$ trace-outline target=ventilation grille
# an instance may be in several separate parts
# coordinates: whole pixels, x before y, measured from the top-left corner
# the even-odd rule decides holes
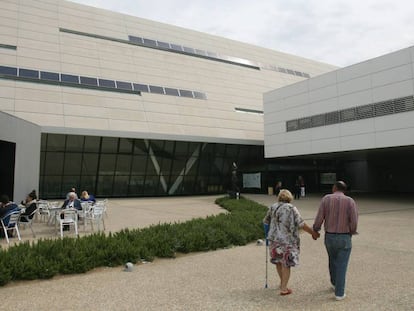
[[[384,101],[367,105],[359,106],[312,116],[298,119],[290,120],[286,122],[286,130],[289,132],[304,129],[329,125],[370,118],[377,117],[410,111],[414,111],[414,95],[400,98]]]

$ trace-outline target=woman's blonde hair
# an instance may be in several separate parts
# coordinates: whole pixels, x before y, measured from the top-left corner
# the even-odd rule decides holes
[[[293,196],[291,192],[289,190],[285,189],[281,189],[278,196],[278,201],[281,202],[289,203],[293,200]]]

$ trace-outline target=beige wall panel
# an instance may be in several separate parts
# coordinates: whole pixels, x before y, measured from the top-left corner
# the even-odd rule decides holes
[[[9,112],[7,113],[14,112],[15,108],[15,102],[14,98],[12,98],[0,97],[0,111]]]
[[[146,122],[147,118],[145,113],[141,111],[136,111],[124,109],[107,109],[109,115],[111,120],[120,120],[120,121],[124,120],[129,121]]]
[[[68,54],[67,55],[64,51],[61,55],[61,59],[63,63],[66,63],[80,65],[86,65],[90,67],[100,67],[99,60],[91,57],[84,56],[80,56]]]
[[[21,52],[20,51],[23,47],[27,49],[32,49],[42,51],[46,51],[52,53],[60,53],[60,47],[58,43],[53,43],[36,40],[34,40],[30,38],[26,38],[20,37],[19,40],[19,47],[18,52]]]
[[[63,123],[64,118],[62,115],[42,114],[37,113],[25,112],[17,112],[13,115],[16,115],[18,117],[41,126],[64,126],[64,121]]]
[[[111,130],[118,131],[139,132],[148,132],[148,126],[146,122],[131,121],[125,120],[117,120],[111,119],[110,121],[109,119],[110,128]]]
[[[59,32],[59,43],[64,47],[77,47],[81,50],[84,48],[85,52],[89,52],[89,50],[96,52],[94,53],[99,53],[99,51],[97,51],[97,43],[95,39],[83,37],[61,32]]]
[[[87,116],[82,117],[80,116],[64,116],[64,126],[70,128],[87,128],[101,130],[108,130],[109,128],[109,123],[108,119],[101,119],[91,118]]]
[[[52,91],[32,88],[19,88],[16,92],[15,98],[18,99],[37,101],[51,102],[56,103],[60,103],[61,101],[61,93]],[[30,84],[31,87],[34,87],[33,84]]]
[[[92,77],[97,77],[101,76],[100,73],[100,68],[98,67],[93,67],[79,64],[75,64],[71,63],[61,62],[61,72],[63,73],[67,73],[77,75]]]
[[[20,58],[29,58],[41,60],[47,60],[51,62],[59,62],[60,60],[60,54],[56,52],[48,52],[44,50],[40,50],[29,48],[23,47],[19,47],[17,50],[17,56]],[[36,66],[35,68],[41,69],[44,69],[40,67],[39,68]]]
[[[30,30],[20,29],[18,31],[18,37],[19,35],[18,41],[18,45],[20,44],[20,40],[23,39],[28,39],[37,41],[42,42],[46,42],[54,44],[58,44],[59,40],[58,32],[47,34],[34,31]]]
[[[16,90],[15,85],[8,85],[2,82],[5,80],[1,79],[3,80],[0,80],[0,99],[7,98],[13,98],[14,100]]]
[[[63,105],[64,109],[64,115],[67,116],[75,116],[88,117],[91,119],[98,119],[107,118],[109,117],[107,109],[100,107],[87,106],[83,105],[77,105],[65,104]]]
[[[16,67],[17,65],[17,58],[14,51],[12,51],[13,53],[7,52],[9,51],[3,51],[3,49],[0,49],[0,52],[1,66],[7,66]]]
[[[26,100],[16,99],[15,102],[15,111],[18,112],[31,112],[35,113],[49,115],[56,115],[63,114],[63,105],[49,102],[45,102],[32,100]]]
[[[60,62],[56,62],[28,57],[17,57],[17,66],[21,68],[34,69],[40,69],[40,68],[44,71],[51,71],[60,72]]]

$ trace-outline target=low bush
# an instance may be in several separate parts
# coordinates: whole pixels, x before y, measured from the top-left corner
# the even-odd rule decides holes
[[[159,224],[141,229],[126,229],[106,235],[102,233],[97,233],[87,236],[77,238],[49,239],[41,239],[34,243],[24,242],[10,247],[6,250],[0,249],[0,286],[4,285],[13,280],[47,279],[59,274],[83,273],[97,267],[107,266],[112,267],[121,265],[127,262],[137,263],[142,260],[151,261],[156,257],[175,257],[177,252],[181,253],[214,250],[235,245],[243,245],[263,236],[262,220],[267,210],[265,206],[244,198],[237,200],[227,197],[223,197],[216,200],[217,204],[229,211],[229,213],[193,219],[188,222]]]

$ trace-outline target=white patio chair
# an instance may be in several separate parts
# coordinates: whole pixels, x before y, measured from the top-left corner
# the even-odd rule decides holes
[[[92,231],[94,231],[94,226],[93,228],[94,223],[98,228],[98,231],[100,231],[100,224],[102,223],[104,231],[105,229],[106,231],[104,220],[104,214],[105,208],[104,204],[97,202],[96,204],[92,206],[90,212],[86,215],[85,220],[85,225],[86,227],[86,222],[90,222]]]
[[[21,238],[18,226],[21,212],[19,211],[14,211],[1,218],[0,220],[2,227],[4,231],[4,234],[8,244],[10,243],[8,233],[8,231],[12,231],[15,230],[18,236],[19,241],[21,241]],[[5,225],[6,220],[9,216],[9,220],[7,225]]]
[[[37,202],[37,213],[39,217],[40,221],[49,221],[50,217],[49,205],[48,201],[42,200]]]
[[[74,227],[76,236],[78,236],[78,225],[77,227],[78,221],[78,211],[75,209],[69,208],[71,209],[65,209],[58,215],[59,219],[58,218],[60,225],[60,232],[62,239],[63,237],[63,229],[65,225],[69,227],[69,231],[71,226],[73,226]]]
[[[82,210],[78,211],[79,221],[80,219],[83,223],[84,227],[84,231],[86,231],[86,221],[87,223],[86,217],[89,216],[92,210],[92,203],[94,202],[81,202]]]
[[[20,217],[20,224],[26,226],[24,225],[28,225],[30,228],[32,232],[34,239],[36,236],[32,226],[33,221],[34,217],[38,212],[38,208],[31,213],[32,214],[26,215],[21,214]]]

